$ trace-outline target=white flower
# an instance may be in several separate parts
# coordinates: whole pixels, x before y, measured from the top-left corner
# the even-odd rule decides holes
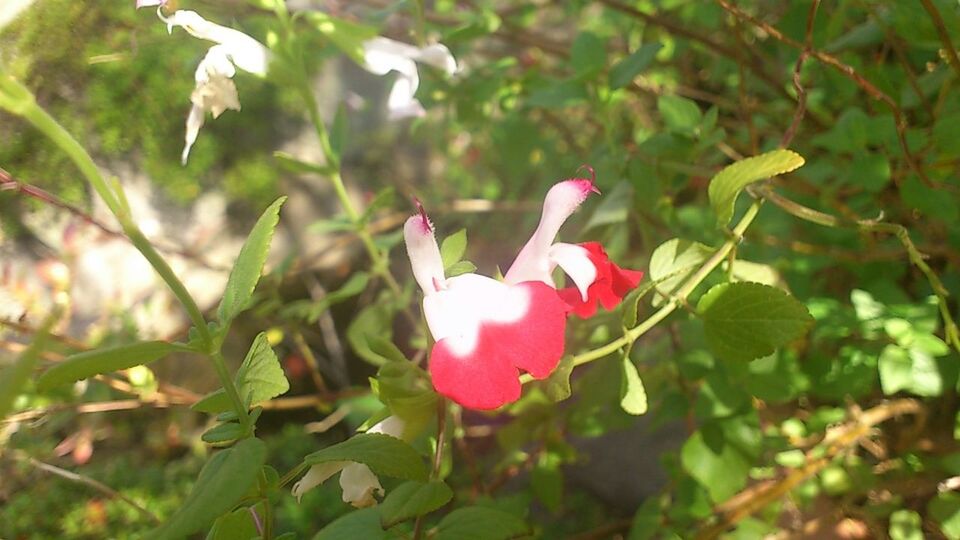
[[[384,491],[377,477],[366,465],[349,461],[337,461],[317,464],[312,466],[300,481],[293,486],[292,492],[299,502],[304,493],[321,484],[340,471],[340,482],[343,501],[349,503],[355,507],[360,508],[371,506],[377,504],[374,493],[383,495]],[[390,416],[368,430],[367,433],[381,433],[401,439],[406,425],[403,420],[394,416]]]
[[[0,30],[14,20],[17,16],[34,2],[34,0],[2,0],[0,3]]]
[[[419,77],[416,62],[424,63],[443,70],[450,76],[459,70],[456,61],[447,47],[441,44],[434,44],[421,48],[383,37],[376,37],[363,43],[364,57],[364,69],[377,75],[383,75],[395,70],[399,75],[388,97],[388,118],[393,119],[424,116],[425,112],[421,104],[415,97],[419,84]]]
[[[238,68],[261,77],[266,75],[271,56],[270,51],[258,41],[242,32],[207,21],[194,11],[179,10],[166,18],[158,9],[158,15],[167,25],[170,32],[177,25],[193,36],[216,43],[207,53],[196,69],[195,76],[195,88],[190,97],[192,105],[186,124],[185,146],[182,155],[182,163],[186,164],[191,149],[205,120],[208,111],[216,118],[227,109],[239,111],[241,107],[236,87],[232,79]],[[156,0],[147,0],[147,6]]]

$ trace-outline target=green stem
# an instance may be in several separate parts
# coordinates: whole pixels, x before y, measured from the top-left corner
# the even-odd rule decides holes
[[[621,337],[601,347],[574,356],[573,361],[574,366],[582,365],[607,356],[634,342],[668,316],[680,306],[693,291],[713,270],[717,268],[739,243],[744,233],[757,216],[763,200],[756,198],[732,231],[727,241],[692,275],[684,283],[662,308],[636,326],[630,329]],[[526,375],[521,378],[522,382],[528,382],[533,379]]]
[[[250,416],[246,406],[240,396],[237,388],[230,374],[221,351],[217,350],[211,352],[210,357],[213,363],[218,376],[235,411],[238,415],[240,424],[244,429],[244,437],[251,434]]]

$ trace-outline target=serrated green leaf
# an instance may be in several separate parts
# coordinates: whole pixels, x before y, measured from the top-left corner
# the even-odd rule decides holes
[[[177,347],[170,343],[161,341],[150,341],[114,347],[92,350],[70,356],[64,361],[52,367],[40,376],[38,380],[38,388],[44,390],[60,384],[70,383],[96,375],[130,368],[152,362],[176,351]]]
[[[215,454],[204,466],[192,490],[174,515],[163,525],[148,534],[148,538],[159,539],[176,539],[185,537],[204,528],[239,502],[255,483],[266,458],[266,448],[264,442],[255,438],[248,438],[239,442],[234,446]]]
[[[270,345],[265,331],[257,335],[237,373],[236,378],[241,397],[248,406],[254,404],[271,399],[284,393],[289,390],[289,383],[286,378],[279,360]]]
[[[724,227],[728,224],[733,215],[735,202],[741,191],[751,183],[795,170],[804,164],[804,158],[795,152],[783,149],[780,149],[738,161],[724,168],[711,179],[708,189],[708,193],[710,201],[718,218],[717,222],[719,226]]]
[[[476,506],[456,509],[442,519],[437,526],[437,531],[432,540],[506,540],[523,536],[529,533],[529,528],[522,520],[511,514],[491,508]]]
[[[388,528],[409,519],[432,512],[440,508],[452,499],[454,493],[444,482],[436,480],[425,483],[412,481],[404,483],[392,490],[379,506],[380,512],[380,521],[383,528]]]
[[[612,67],[609,73],[609,84],[612,89],[618,89],[626,86],[632,82],[634,78],[648,67],[662,47],[662,43],[648,43],[641,46],[635,51]]]
[[[236,440],[244,434],[243,428],[238,423],[230,422],[216,425],[202,434],[201,439],[208,444],[217,444]]]
[[[781,283],[781,278],[779,272],[774,268],[769,265],[752,262],[738,259],[733,262],[732,270],[731,274],[734,281],[753,282],[760,283],[765,285],[776,286]],[[726,262],[723,269],[728,270]]]
[[[411,480],[426,481],[428,476],[428,470],[420,456],[411,446],[399,439],[388,435],[377,433],[364,433],[356,435],[345,441],[308,455],[304,460],[305,465],[312,465],[334,461],[351,461],[365,464],[376,474]]]
[[[566,355],[559,362],[556,369],[545,379],[540,383],[544,392],[552,401],[557,402],[562,401],[570,397],[571,393],[570,377],[574,368],[573,356]]]
[[[223,298],[218,309],[218,317],[224,332],[237,314],[245,309],[260,278],[273,236],[275,228],[279,220],[279,210],[287,197],[280,197],[265,210],[251,231],[240,252],[228,279]]]
[[[441,243],[440,250],[442,262],[445,270],[461,260],[466,252],[467,242],[467,234],[464,228],[444,238]]]
[[[813,323],[813,319],[806,307],[789,294],[777,288],[755,283],[736,282],[716,285],[700,298],[698,311],[703,319],[707,342],[712,352],[719,357],[728,360],[751,360],[772,354],[776,349],[803,335]]]
[[[713,254],[713,249],[701,243],[675,238],[665,242],[656,248],[651,256],[649,267],[649,276],[657,290],[665,294],[673,294],[689,276]],[[666,300],[662,294],[655,294],[652,303],[655,307],[661,304]]]
[[[322,529],[314,536],[312,540],[384,540],[391,537],[383,529],[380,524],[379,510],[375,508],[366,508],[351,512],[340,517]]]
[[[622,409],[629,414],[634,415],[642,415],[646,413],[648,405],[647,400],[647,396],[643,385],[642,380],[636,367],[630,359],[628,355],[624,355],[621,361],[622,373],[620,395],[620,404]]]

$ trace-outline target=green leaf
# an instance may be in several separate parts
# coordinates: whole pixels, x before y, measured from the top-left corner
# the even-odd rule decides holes
[[[337,110],[333,123],[331,127],[329,136],[331,149],[332,149],[338,163],[342,155],[342,151],[347,140],[349,127],[348,112],[345,104],[341,104]]]
[[[884,394],[889,395],[904,390],[919,396],[938,396],[942,394],[944,389],[943,380],[936,361],[931,355],[916,347],[905,349],[899,346],[891,344],[886,346],[879,356],[878,367],[881,385]]]
[[[402,484],[391,491],[380,505],[380,522],[383,528],[389,528],[403,521],[432,512],[440,508],[452,499],[454,493],[444,482],[436,480],[425,483],[411,481]]]
[[[305,19],[338,48],[359,65],[365,65],[363,49],[363,43],[377,36],[377,30],[372,27],[348,21],[317,11],[311,11],[305,14]]]
[[[41,390],[48,389],[60,384],[70,383],[96,375],[130,368],[152,362],[177,350],[176,346],[164,341],[151,341],[88,351],[70,356],[64,361],[52,367],[40,376],[38,380],[38,386]]]
[[[618,89],[626,86],[632,82],[634,78],[648,67],[662,47],[662,43],[648,43],[641,46],[635,51],[612,67],[609,73],[609,84],[612,89]]]
[[[681,451],[681,462],[685,470],[698,482],[705,487],[713,502],[722,502],[736,493],[746,485],[747,475],[757,455],[762,438],[755,418],[749,419],[738,417],[705,424],[686,441]]]
[[[329,165],[322,165],[306,162],[294,157],[290,154],[278,151],[272,155],[278,162],[280,166],[290,172],[298,174],[309,173],[325,176],[337,172],[335,168]]]
[[[657,103],[658,110],[667,128],[672,131],[684,134],[692,135],[701,122],[702,114],[696,102],[684,97],[673,95],[663,95],[658,98]]]
[[[392,206],[396,198],[396,189],[392,186],[388,186],[379,190],[372,200],[367,206],[363,214],[358,221],[361,227],[370,221],[374,215],[378,210]]]
[[[304,462],[307,466],[333,461],[351,461],[365,464],[376,474],[411,480],[426,481],[428,476],[428,469],[419,455],[411,446],[399,439],[388,435],[377,433],[365,433],[356,435],[345,441],[306,456]]]
[[[491,508],[475,506],[456,509],[444,517],[439,523],[433,540],[505,540],[522,536],[529,534],[529,528],[522,520],[511,514]]]
[[[279,220],[279,209],[287,197],[281,197],[266,209],[252,229],[240,252],[228,279],[223,298],[218,309],[218,316],[224,332],[236,315],[245,309],[260,278],[276,226]]]
[[[701,297],[697,308],[703,320],[708,345],[713,353],[721,358],[729,360],[750,360],[771,354],[778,348],[803,335],[813,323],[813,318],[804,305],[782,290],[762,284],[738,282],[717,285]]]
[[[612,224],[621,224],[625,222],[633,205],[633,186],[629,183],[625,181],[621,181],[604,197],[582,230],[586,231],[594,227]]]
[[[209,532],[207,536],[207,540],[225,540],[248,539],[255,538],[259,536],[254,519],[248,507],[243,507],[232,512],[223,515],[218,518]]]
[[[346,334],[347,340],[357,355],[373,365],[379,366],[384,363],[384,358],[370,349],[368,336],[378,336],[388,340],[392,340],[392,321],[397,309],[394,303],[381,295],[380,300],[362,309],[347,328]]]
[[[232,406],[225,390],[221,388],[208,394],[192,405],[191,409],[199,412],[212,413],[218,413],[229,410]]]
[[[620,394],[620,404],[624,411],[632,415],[642,415],[646,413],[648,408],[647,397],[641,378],[636,367],[630,359],[628,355],[624,355],[621,362],[622,370],[622,374]]]
[[[951,540],[956,540],[960,539],[960,494],[953,492],[944,492],[931,499],[927,507],[927,515],[936,521],[939,525],[941,530],[946,537]]]
[[[370,350],[381,357],[388,362],[401,362],[410,363],[405,355],[393,342],[378,335],[368,335],[367,338]]]
[[[380,516],[377,508],[367,508],[354,511],[340,517],[322,529],[314,536],[313,540],[384,540],[390,537],[383,529],[380,524]]]
[[[268,400],[280,395],[289,390],[289,383],[285,376],[281,365],[267,338],[266,331],[257,335],[237,373],[236,378],[241,397],[248,406]]]
[[[530,474],[530,483],[534,494],[544,505],[549,511],[555,514],[559,511],[562,503],[563,494],[564,478],[559,459],[555,454],[544,454],[542,459],[532,470]]]
[[[446,268],[444,272],[446,277],[449,278],[468,273],[474,272],[477,268],[475,264],[466,260],[461,260]]]
[[[890,520],[889,533],[891,540],[924,540],[925,537],[922,530],[922,520],[919,514],[914,511],[905,509],[901,509],[893,512],[890,516]]]
[[[467,234],[465,229],[462,229],[448,236],[442,241],[440,249],[441,257],[444,268],[447,269],[462,259],[465,253],[467,245]]]
[[[567,355],[561,359],[556,368],[549,376],[540,383],[544,392],[552,401],[557,402],[565,400],[570,397],[571,393],[570,377],[574,368],[573,356]]]
[[[582,32],[577,35],[571,47],[571,58],[570,62],[578,76],[589,76],[599,72],[605,67],[606,59],[606,49],[604,41],[594,33],[588,32]]]
[[[744,159],[727,166],[711,179],[708,189],[709,199],[718,217],[718,226],[726,226],[729,222],[733,215],[736,198],[745,187],[754,182],[795,170],[804,164],[804,158],[793,151],[782,149],[778,149],[761,155]]]
[[[174,515],[160,527],[152,531],[147,537],[158,539],[175,539],[185,537],[208,526],[214,519],[228,511],[238,503],[255,483],[266,458],[266,448],[264,442],[255,438],[249,438],[241,441],[231,448],[218,452],[204,466],[192,490]]]
[[[24,391],[24,387],[27,383],[39,357],[40,352],[44,349],[49,338],[49,331],[59,318],[59,309],[47,316],[31,343],[10,366],[0,371],[0,419],[4,418],[11,408],[16,397]]]
[[[244,430],[238,423],[232,422],[218,424],[202,434],[201,439],[208,444],[219,444],[239,439],[244,434]]]
[[[674,238],[663,243],[654,250],[649,263],[649,277],[655,284],[657,290],[667,294],[673,294],[687,278],[713,254],[713,249],[703,244],[682,239]],[[661,304],[666,300],[661,294],[656,294],[652,302],[655,307]]]

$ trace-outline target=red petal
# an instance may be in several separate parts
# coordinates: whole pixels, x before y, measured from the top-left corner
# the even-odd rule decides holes
[[[468,408],[489,410],[517,400],[520,396],[519,370],[523,369],[538,379],[546,378],[556,367],[563,354],[567,305],[559,297],[554,289],[541,282],[524,282],[514,286],[526,288],[531,295],[530,308],[520,320],[510,323],[481,323],[475,347],[468,353],[459,356],[445,339],[438,341],[431,351],[429,368],[434,386],[439,393]]]
[[[588,251],[590,260],[596,268],[597,274],[595,281],[588,289],[588,299],[584,301],[575,287],[569,287],[559,291],[560,296],[571,306],[572,312],[582,318],[588,318],[596,312],[598,301],[605,309],[610,310],[616,307],[625,295],[639,283],[643,276],[644,272],[620,268],[610,260],[602,246],[596,242],[579,244]]]

